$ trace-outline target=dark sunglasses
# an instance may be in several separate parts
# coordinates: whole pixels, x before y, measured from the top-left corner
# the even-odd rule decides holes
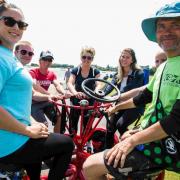
[[[35,54],[33,52],[25,50],[20,50],[21,55],[24,55],[28,54],[29,56],[33,56]]]
[[[51,62],[54,60],[51,58],[42,58],[41,60]]]
[[[4,20],[4,24],[9,27],[13,27],[16,23],[17,24],[19,29],[21,30],[25,30],[27,28],[28,24],[22,21],[16,21],[14,18],[5,16],[0,16],[0,20]]]
[[[82,56],[82,59],[84,60],[88,59],[86,60],[90,60],[94,59],[90,56]]]

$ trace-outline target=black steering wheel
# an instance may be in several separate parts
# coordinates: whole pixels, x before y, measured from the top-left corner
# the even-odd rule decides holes
[[[96,78],[89,78],[85,80],[84,80],[81,85],[82,89],[86,95],[100,102],[114,102],[118,100],[120,96],[120,92],[118,88],[116,86],[109,82],[105,80]],[[100,82],[104,85],[103,86],[102,88],[98,90],[94,90],[90,89],[87,85],[90,83],[94,83],[95,84],[96,82]],[[104,87],[108,87],[106,86],[111,86],[112,90],[110,93],[106,94],[104,90],[103,91]]]

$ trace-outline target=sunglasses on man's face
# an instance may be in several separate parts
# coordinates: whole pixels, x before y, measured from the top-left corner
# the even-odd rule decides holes
[[[33,52],[25,50],[21,50],[19,51],[21,55],[25,55],[28,54],[29,56],[33,56],[35,54]]]
[[[82,59],[84,60],[88,59],[86,60],[90,60],[94,59],[90,56],[82,56]]]
[[[16,21],[14,18],[5,16],[0,16],[0,20],[3,20],[5,25],[8,27],[12,27],[16,24],[17,24],[19,29],[21,30],[25,30],[27,28],[28,24],[22,21]]]
[[[42,58],[41,60],[51,62],[54,60],[51,58]]]

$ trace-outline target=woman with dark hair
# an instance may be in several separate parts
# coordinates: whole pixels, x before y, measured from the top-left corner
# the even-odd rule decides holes
[[[21,38],[28,25],[24,20],[23,12],[18,7],[13,4],[9,4],[4,1],[0,1],[0,83],[0,148],[0,164],[13,164],[25,168],[30,179],[33,180],[40,180],[41,165],[42,161],[51,158],[53,159],[50,169],[48,179],[53,180],[62,179],[70,161],[73,149],[73,143],[71,138],[59,134],[49,133],[47,128],[44,124],[30,121],[30,115],[32,96],[32,79],[29,73],[13,55],[13,50],[14,46]]]
[[[134,50],[130,48],[125,48],[122,52],[119,58],[118,71],[114,76],[111,83],[115,85],[119,88],[120,92],[123,93],[130,90],[144,85],[144,74],[140,67],[138,67],[137,62],[136,56]],[[132,123],[143,114],[144,110],[144,106],[140,108],[136,108],[124,110],[119,111],[118,113],[111,116],[110,121],[107,126],[106,143],[106,148],[111,148],[113,145],[113,139],[115,131],[118,129],[119,133],[122,134],[126,131],[128,126]],[[112,90],[111,86],[107,86],[105,90],[106,93],[108,93]]]

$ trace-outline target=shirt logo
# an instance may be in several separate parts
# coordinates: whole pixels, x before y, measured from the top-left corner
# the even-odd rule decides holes
[[[165,140],[165,144],[167,152],[170,154],[176,154],[177,153],[177,149],[176,149],[174,141],[173,142],[172,138],[169,138]]]
[[[167,83],[172,85],[173,86],[180,87],[180,76],[179,76],[172,74],[166,74],[164,78],[163,79],[164,83]]]

